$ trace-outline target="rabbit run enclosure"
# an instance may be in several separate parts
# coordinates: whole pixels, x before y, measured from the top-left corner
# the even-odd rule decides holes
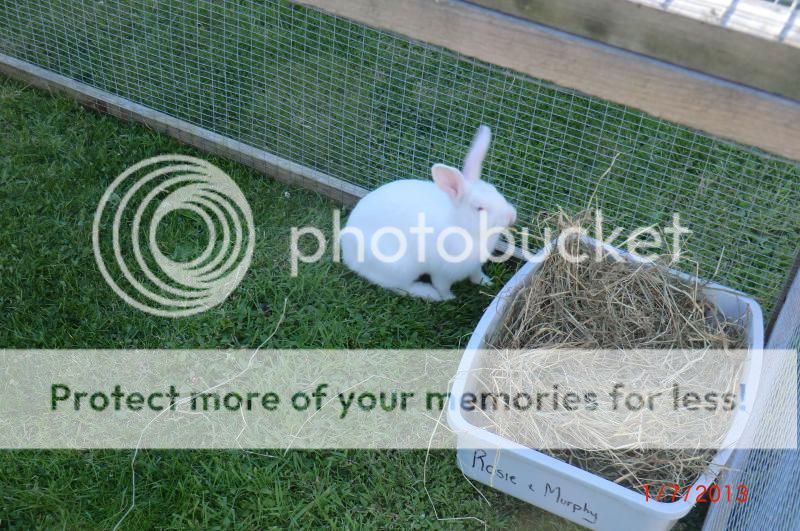
[[[477,124],[489,124],[496,137],[484,167],[484,176],[516,205],[521,225],[557,208],[577,211],[596,199],[609,223],[630,226],[667,222],[674,211],[693,232],[685,250],[697,273],[755,297],[770,323],[769,348],[800,348],[800,284],[796,264],[800,241],[800,18],[797,2],[697,0],[571,0],[560,2],[377,0],[245,0],[226,2],[207,0],[22,0],[0,3],[0,71],[39,87],[61,91],[103,112],[144,123],[205,150],[239,160],[275,178],[306,186],[348,204],[382,184],[401,177],[427,178],[431,162],[457,163]],[[729,483],[743,482],[773,493],[800,482],[800,458],[796,451],[754,450],[736,453]],[[800,527],[796,501],[769,496],[741,505],[714,505],[706,522],[707,529],[746,529],[770,521],[784,530]],[[767,419],[757,430],[792,429]],[[795,377],[777,366],[772,377]],[[768,411],[766,398],[756,409]]]

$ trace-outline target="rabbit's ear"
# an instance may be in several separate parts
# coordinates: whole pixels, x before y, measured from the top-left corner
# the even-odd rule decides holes
[[[478,129],[474,137],[464,161],[463,170],[463,174],[466,180],[471,181],[476,181],[480,179],[482,163],[487,153],[491,140],[491,131],[488,126],[481,125]]]
[[[461,197],[464,190],[464,177],[461,172],[456,168],[442,164],[434,164],[431,170],[433,179],[438,187],[449,195],[452,199],[456,200]]]

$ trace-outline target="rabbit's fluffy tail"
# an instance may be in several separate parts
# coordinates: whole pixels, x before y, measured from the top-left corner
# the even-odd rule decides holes
[[[487,126],[481,125],[478,129],[464,161],[462,173],[469,180],[479,180],[481,173],[481,166],[488,150],[491,139],[491,129]]]

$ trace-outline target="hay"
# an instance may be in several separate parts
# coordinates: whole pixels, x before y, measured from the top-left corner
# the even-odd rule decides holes
[[[704,297],[701,285],[682,281],[668,275],[664,266],[619,262],[607,255],[595,261],[597,251],[573,235],[564,241],[573,256],[585,251],[592,258],[579,263],[568,262],[556,252],[550,254],[533,276],[514,294],[496,332],[485,342],[490,362],[485,367],[490,375],[483,385],[493,393],[539,390],[545,382],[562,381],[569,387],[623,376],[643,385],[657,385],[641,373],[670,375],[682,382],[713,382],[722,389],[737,388],[743,364],[713,357],[690,359],[676,353],[675,349],[693,349],[699,353],[719,348],[724,356],[734,349],[746,348],[743,331],[738,325],[726,321]],[[644,442],[673,430],[678,422],[683,430],[712,430],[721,443],[727,430],[729,419],[674,415],[666,422],[641,428],[642,418],[636,414],[608,416],[594,412],[576,413],[576,422],[564,422],[564,417],[537,412],[535,416],[515,410],[485,408],[483,412],[493,431],[518,443],[536,448],[537,441],[559,439],[566,446],[589,448],[615,448],[611,450],[542,449],[547,454],[642,493],[645,485],[678,485],[689,488],[707,468],[717,449],[655,449],[615,446],[607,433],[628,433],[638,429]],[[588,363],[577,362],[566,349],[593,349],[600,358]],[[641,349],[663,349],[657,357]],[[561,228],[574,225],[575,220],[562,221]],[[607,372],[599,375],[598,367],[607,367]],[[643,366],[655,371],[642,371]]]

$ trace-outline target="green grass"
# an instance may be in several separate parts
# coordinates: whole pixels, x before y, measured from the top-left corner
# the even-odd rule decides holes
[[[6,79],[0,79],[0,296],[0,348],[216,348],[257,346],[274,328],[284,299],[289,299],[285,319],[269,347],[392,348],[456,347],[464,344],[489,298],[472,285],[458,285],[458,300],[438,305],[397,297],[365,283],[339,265],[328,262],[302,265],[298,278],[289,278],[289,226],[314,222],[328,223],[335,204],[309,191],[287,187],[229,161],[210,158],[236,180],[252,206],[257,228],[257,245],[251,269],[241,285],[223,305],[201,315],[176,320],[154,317],[132,309],[119,299],[105,283],[95,265],[90,238],[93,212],[105,188],[122,170],[144,158],[165,153],[204,155],[148,130],[86,111],[69,101],[36,92]],[[136,460],[138,502],[123,528],[258,528],[293,526],[439,527],[422,485],[425,452],[385,451],[275,452],[143,451]],[[131,501],[131,451],[8,451],[0,453],[0,520],[18,528],[100,529],[114,526]],[[495,527],[534,522],[541,528],[562,526],[561,520],[485,488],[488,506],[456,469],[454,452],[434,452],[428,465],[428,488],[441,517],[475,516]],[[512,271],[495,267],[493,275],[502,282]],[[176,217],[165,220],[168,233],[183,222]],[[266,302],[276,311],[266,316],[259,306]],[[474,522],[462,521],[453,527],[481,527]]]
[[[0,4],[0,50],[368,188],[404,175],[424,178],[432,161],[458,162],[477,123],[489,123],[497,134],[485,172],[520,209],[521,217],[584,206],[595,190],[609,221],[624,225],[667,222],[675,210],[695,232],[688,248],[703,274],[753,294],[769,309],[800,242],[800,169],[796,166],[628,110],[280,1],[215,2],[199,0],[92,2],[79,0],[23,0]],[[463,346],[489,298],[470,285],[457,286],[458,300],[438,306],[399,298],[368,285],[330,261],[301,267],[301,276],[290,279],[287,252],[290,225],[328,225],[334,204],[314,194],[274,182],[228,161],[210,158],[236,180],[253,207],[258,237],[253,263],[243,283],[223,305],[199,316],[176,320],[160,319],[133,310],[111,292],[96,269],[89,240],[94,207],[112,178],[140,159],[163,153],[198,153],[153,132],[84,111],[64,99],[47,97],[3,79],[0,91],[0,347],[33,348],[209,348],[250,347],[260,344],[277,323],[276,310],[288,299],[287,315],[270,347],[441,348]],[[124,526],[185,528],[298,526],[439,527],[422,485],[423,452],[293,452],[279,458],[242,452],[144,452],[137,458],[138,502]],[[20,527],[104,528],[115,524],[130,502],[131,452],[24,452],[0,452],[0,518]],[[493,527],[563,528],[563,521],[485,488],[488,506],[455,469],[453,452],[435,452],[428,466],[429,488],[441,517],[479,517]],[[194,229],[172,218],[165,237]],[[619,151],[618,164],[602,184],[596,180]],[[499,283],[512,273],[499,265],[490,271]],[[482,527],[473,521],[458,521],[453,527]],[[191,255],[192,243],[185,244],[175,252]]]
[[[268,347],[441,348],[463,346],[489,298],[471,285],[457,285],[458,300],[435,305],[395,296],[369,285],[331,261],[302,265],[297,279],[288,275],[289,226],[310,223],[328,224],[335,204],[306,190],[288,187],[225,160],[209,158],[233,177],[249,200],[256,220],[257,242],[254,261],[243,283],[223,305],[197,316],[175,320],[155,317],[133,310],[112,293],[95,266],[90,239],[92,216],[101,194],[116,175],[142,158],[168,153],[202,154],[146,129],[86,111],[69,101],[37,92],[0,77],[0,248],[0,348],[207,348],[250,347],[260,344],[276,325],[279,311],[265,316],[261,304],[277,309],[288,299],[286,318]],[[123,528],[261,528],[273,526],[396,527],[440,527],[422,485],[425,452],[391,451],[266,452],[142,451],[136,460],[137,504]],[[0,453],[0,519],[20,528],[106,528],[116,523],[131,501],[131,451],[9,451]],[[538,529],[564,529],[566,522],[483,487],[488,506],[456,469],[453,452],[439,451],[430,456],[427,487],[441,517],[477,517],[494,527],[530,525]],[[179,232],[185,223],[177,217],[165,219],[165,233]],[[497,264],[491,270],[497,286],[513,272]],[[481,528],[476,521],[460,520],[447,526]]]
[[[94,264],[90,237],[93,212],[103,191],[117,174],[145,157],[168,153],[204,155],[149,130],[87,111],[67,100],[35,91],[0,77],[0,248],[0,348],[216,348],[257,346],[275,328],[279,311],[266,316],[259,305],[266,303],[276,310],[288,299],[286,317],[268,347],[339,348],[439,348],[463,346],[489,298],[472,285],[457,285],[458,300],[437,305],[395,296],[374,287],[330,261],[302,265],[298,278],[290,278],[287,254],[290,225],[328,221],[335,204],[309,191],[285,186],[229,161],[206,157],[231,175],[248,198],[256,220],[257,244],[254,261],[244,281],[224,304],[201,315],[175,320],[156,317],[131,309],[108,288]],[[476,520],[438,522],[422,483],[426,455],[421,451],[301,451],[283,452],[207,451],[141,451],[136,460],[137,502],[122,529],[160,528],[251,529],[272,527],[483,528]],[[101,529],[115,525],[131,502],[131,451],[0,451],[0,520],[16,528]],[[475,517],[493,527],[566,529],[569,523],[482,486],[488,505],[457,470],[453,451],[434,451],[427,465],[427,487],[440,518]],[[497,286],[514,271],[496,264],[491,270]],[[177,231],[183,221],[176,217],[164,220],[165,232]]]

